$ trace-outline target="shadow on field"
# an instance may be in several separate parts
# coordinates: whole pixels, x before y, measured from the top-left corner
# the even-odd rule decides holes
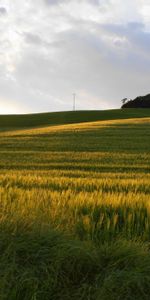
[[[65,166],[57,164],[47,165],[41,165],[41,166],[37,164],[25,165],[23,164],[11,165],[11,163],[8,165],[0,165],[0,169],[7,170],[20,170],[24,171],[31,170],[29,171],[35,170],[39,170],[53,171],[57,170],[64,171],[62,170],[73,171],[78,171],[104,173],[116,173],[116,174],[120,172],[122,173],[141,172],[149,174],[150,172],[150,166],[138,166],[140,167],[136,166],[131,167],[127,166],[117,166],[117,165],[112,167],[108,165],[109,166],[102,166],[104,165],[96,166],[89,165],[85,166],[79,165],[80,166],[66,164]]]
[[[68,124],[72,124],[85,122],[89,122],[106,120],[125,119],[140,118],[149,117],[150,115],[150,109],[124,109],[126,110],[118,109],[112,109],[114,110],[97,111],[99,110],[73,111],[56,112],[46,113],[29,114],[19,115],[0,115],[0,130],[7,128],[30,128],[44,126],[50,126]]]
[[[90,130],[81,130],[59,131],[54,133],[50,132],[49,134],[28,135],[24,134],[17,136],[1,136],[0,143],[1,151],[32,151],[54,151],[61,152],[65,151],[84,152],[120,152],[131,153],[142,152],[149,153],[150,126],[150,124],[138,124],[134,126],[129,124],[127,125],[118,125],[106,127],[98,128],[94,128]],[[139,147],[139,142],[140,144],[140,150]]]
[[[112,243],[94,246],[90,246],[89,244],[73,240],[59,233],[52,230],[42,231],[38,228],[29,232],[24,230],[24,224],[18,224],[18,228],[15,232],[8,227],[4,227],[0,234],[1,243],[0,246],[0,273],[1,277],[0,286],[0,298],[3,300],[30,300],[34,299],[39,300],[78,300],[84,299],[95,300],[108,300],[125,299],[148,300],[150,292],[150,256],[148,248],[139,243],[134,242],[120,241]]]

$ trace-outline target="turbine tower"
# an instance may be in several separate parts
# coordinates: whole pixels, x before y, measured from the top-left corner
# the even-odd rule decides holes
[[[73,93],[73,111],[75,111],[76,107],[76,93]]]

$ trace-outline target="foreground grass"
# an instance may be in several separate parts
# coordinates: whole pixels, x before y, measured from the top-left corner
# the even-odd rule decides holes
[[[150,206],[149,202],[150,184],[150,156],[149,152],[150,122],[149,118],[103,121],[90,123],[66,125],[24,130],[5,131],[0,133],[0,230],[0,277],[0,299],[15,300],[84,299],[96,300],[105,299],[149,299],[150,289],[150,258],[149,247],[150,225]]]
[[[0,286],[1,294],[0,292],[1,299],[43,299],[47,300],[52,299],[91,299],[95,300],[104,299],[149,299],[150,289],[150,257],[148,247],[140,243],[128,242],[122,240],[112,244],[101,244],[96,249],[91,245],[84,242],[79,242],[63,236],[51,230],[43,231],[35,230],[29,233],[25,232],[24,228],[20,227],[20,230],[11,236],[9,231],[5,231],[5,236],[1,233],[2,248],[0,249],[2,254],[0,260],[1,268],[0,272],[1,278]]]

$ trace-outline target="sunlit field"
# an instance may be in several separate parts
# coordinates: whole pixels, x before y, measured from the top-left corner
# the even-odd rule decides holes
[[[59,121],[46,127],[27,128],[2,126],[0,134],[0,273],[0,299],[5,300],[85,300],[96,300],[149,299],[150,291],[150,181],[150,117],[130,118],[122,119],[104,120],[80,123],[58,125]]]

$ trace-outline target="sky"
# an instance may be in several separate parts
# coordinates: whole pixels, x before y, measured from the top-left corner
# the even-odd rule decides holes
[[[0,0],[0,114],[10,114],[72,110],[73,104],[73,93],[76,93],[76,109],[80,110],[97,109],[111,109],[121,107],[121,98],[134,98],[140,95],[144,95],[150,92],[150,0],[35,0]]]

